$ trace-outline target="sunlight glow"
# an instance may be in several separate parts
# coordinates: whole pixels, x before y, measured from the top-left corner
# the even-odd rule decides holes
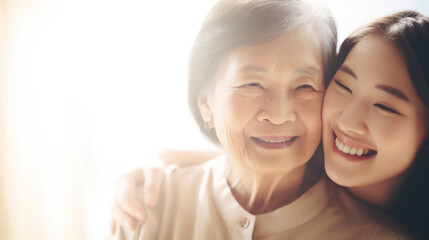
[[[213,145],[201,135],[187,107],[187,59],[192,43],[205,16],[215,0],[158,1],[114,0],[17,0],[7,2],[11,55],[11,77],[4,100],[9,151],[11,161],[5,165],[7,173],[6,190],[10,195],[8,203],[19,205],[17,212],[10,212],[14,227],[11,231],[17,239],[103,239],[107,236],[114,182],[120,174],[140,166],[156,161],[156,154],[165,149],[214,149]],[[340,42],[356,27],[376,17],[399,10],[414,9],[428,15],[429,9],[423,1],[353,1],[325,0],[337,19]],[[31,229],[28,234],[21,229]]]

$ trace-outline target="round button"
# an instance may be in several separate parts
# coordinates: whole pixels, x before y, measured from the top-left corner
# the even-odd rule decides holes
[[[240,226],[244,229],[248,228],[250,224],[250,220],[247,218],[243,218],[240,222]]]

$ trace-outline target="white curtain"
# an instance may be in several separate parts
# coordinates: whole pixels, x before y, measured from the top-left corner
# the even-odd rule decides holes
[[[189,1],[185,5],[171,0],[167,6],[161,2],[148,4],[143,1],[59,0],[11,0],[2,2],[1,21],[1,117],[1,178],[0,225],[1,239],[25,240],[30,239],[105,239],[109,231],[108,224],[114,181],[123,172],[149,162],[162,147],[210,146],[199,134],[186,108],[186,58],[194,36],[210,2]],[[185,7],[196,7],[203,10],[190,15],[178,14],[174,12]]]
[[[48,240],[105,239],[109,231],[108,225],[114,182],[121,173],[141,165],[148,164],[155,158],[155,154],[164,148],[212,148],[211,144],[201,137],[187,109],[186,98],[186,67],[188,52],[202,20],[215,0],[158,1],[120,0],[0,0],[0,225],[0,239],[23,240],[33,239]],[[362,23],[386,13],[405,8],[429,12],[423,1],[381,1],[377,4],[373,1],[333,1],[327,1],[333,10],[339,24],[341,38]]]
[[[3,239],[85,239],[84,204],[82,163],[87,160],[88,139],[84,138],[84,132],[81,124],[87,117],[79,106],[80,102],[75,102],[70,93],[77,85],[73,84],[70,74],[65,74],[66,67],[62,65],[56,51],[64,52],[56,42],[45,42],[47,17],[55,15],[48,8],[55,7],[54,2],[40,1],[15,0],[2,2],[2,69],[2,84],[1,88],[3,129],[2,154],[2,164],[1,168],[3,201],[2,207],[5,212],[2,226],[6,226]],[[58,57],[55,61],[48,61],[52,57]],[[46,52],[48,43],[52,49]]]

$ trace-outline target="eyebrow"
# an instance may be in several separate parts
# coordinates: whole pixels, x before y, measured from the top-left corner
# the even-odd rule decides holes
[[[386,92],[407,102],[411,101],[409,99],[403,92],[396,88],[390,86],[384,85],[376,85],[375,87],[378,89],[382,90]]]
[[[384,91],[407,102],[409,102],[410,101],[408,97],[400,90],[396,88],[386,85],[380,85],[380,84],[375,86],[376,88]],[[358,79],[356,74],[355,74],[351,68],[346,65],[343,64],[340,68],[339,70],[340,70],[350,75],[356,79]]]
[[[319,69],[312,67],[303,67],[301,68],[295,69],[295,73],[303,73],[309,75],[313,75],[315,73],[319,73],[320,71]]]
[[[248,72],[267,72],[267,70],[265,68],[253,65],[246,65],[242,67],[241,66],[240,70]],[[303,68],[299,68],[295,69],[295,73],[302,73],[310,75],[320,72],[321,71],[313,67],[301,67]]]
[[[339,70],[344,72],[350,75],[356,79],[358,79],[357,75],[355,74],[351,68],[346,65],[343,64],[339,69]]]
[[[265,68],[253,65],[246,65],[240,68],[241,71],[250,72],[264,72],[264,73],[268,71]]]

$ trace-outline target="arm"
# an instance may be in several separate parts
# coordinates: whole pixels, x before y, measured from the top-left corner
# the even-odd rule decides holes
[[[164,165],[147,168],[140,168],[133,171],[122,176],[117,183],[115,196],[116,200],[112,207],[111,228],[112,233],[116,233],[116,223],[132,230],[136,227],[136,221],[145,221],[146,214],[143,208],[137,201],[137,184],[143,184],[143,199],[146,205],[153,208],[156,205],[164,176],[163,173],[163,167],[172,164],[176,164],[182,167],[205,162],[221,154],[221,152],[192,151],[176,150],[171,150],[160,153],[160,159]]]
[[[193,165],[206,162],[207,161],[215,157],[220,155],[222,153],[219,151],[200,151],[178,150],[170,150],[168,151],[162,152],[159,156],[164,165],[176,164],[181,167]]]

